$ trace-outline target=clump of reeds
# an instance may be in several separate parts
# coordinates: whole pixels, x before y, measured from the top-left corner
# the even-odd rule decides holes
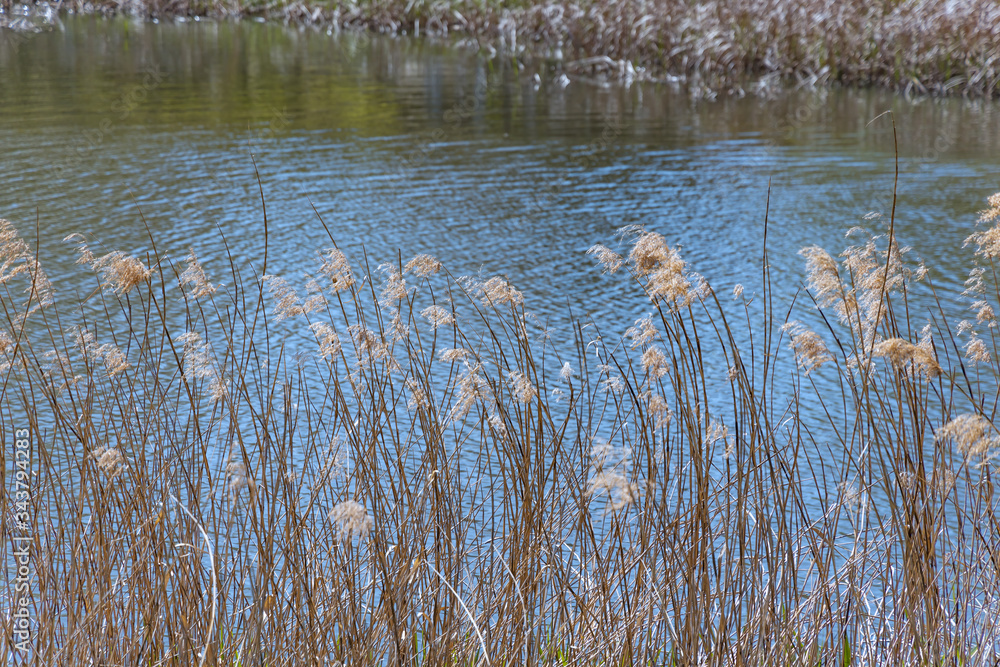
[[[97,292],[88,302],[64,304],[13,224],[0,223],[2,427],[31,429],[30,525],[17,527],[9,450],[3,496],[4,609],[21,603],[12,569],[15,538],[30,535],[31,659],[40,664],[771,665],[832,664],[989,665],[997,660],[1000,561],[993,487],[997,392],[995,319],[969,320],[953,335],[942,312],[918,313],[910,295],[926,274],[911,269],[890,228],[835,256],[816,248],[807,249],[809,307],[772,304],[766,253],[761,276],[733,289],[736,316],[659,232],[625,228],[619,249],[593,247],[600,266],[646,293],[652,311],[614,338],[615,323],[580,323],[568,348],[534,332],[523,294],[504,277],[456,278],[429,255],[371,270],[330,243],[304,287],[270,276],[201,264],[193,250],[180,266],[158,254],[94,253],[84,237],[72,237]],[[971,241],[979,250],[968,293],[977,313],[998,301],[991,246],[1000,197],[994,197]],[[963,354],[962,339],[975,333],[979,345]],[[3,651],[14,651],[7,614]]]
[[[571,73],[591,75],[600,73],[630,80],[650,76],[683,80],[700,96],[712,96],[723,90],[738,93],[768,89],[767,81],[783,77],[798,84],[837,83],[868,86],[875,85],[917,93],[996,97],[1000,92],[1000,59],[996,58],[1000,35],[1000,4],[973,0],[934,2],[911,0],[875,3],[858,0],[715,0],[698,4],[682,0],[579,0],[568,2],[511,2],[468,0],[297,1],[272,3],[249,0],[137,0],[133,2],[70,0],[60,6],[74,12],[98,11],[160,17],[202,15],[221,17],[262,16],[291,23],[396,34],[469,35],[478,46],[528,59],[555,62]],[[10,0],[0,0],[0,6],[12,6]]]

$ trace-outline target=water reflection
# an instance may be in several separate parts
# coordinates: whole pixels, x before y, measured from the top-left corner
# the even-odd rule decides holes
[[[241,262],[259,262],[264,242],[258,172],[271,224],[271,271],[295,275],[315,269],[312,250],[329,244],[316,213],[327,221],[341,245],[357,256],[364,246],[375,264],[423,252],[435,254],[456,274],[505,273],[524,291],[530,308],[559,327],[567,325],[567,306],[620,332],[648,307],[637,291],[600,275],[584,252],[595,242],[609,242],[623,225],[643,225],[661,231],[720,292],[757,279],[768,188],[771,261],[781,295],[793,294],[803,277],[799,248],[816,243],[837,252],[847,243],[842,234],[871,211],[890,212],[894,165],[893,119],[899,144],[898,236],[928,261],[938,282],[953,288],[964,280],[969,254],[961,246],[986,195],[1000,189],[994,161],[1000,145],[1000,124],[996,103],[930,100],[912,101],[873,91],[798,91],[774,99],[742,98],[695,105],[680,91],[660,86],[613,87],[580,80],[562,88],[550,72],[539,72],[541,84],[510,62],[484,59],[440,42],[325,33],[249,23],[153,24],[69,17],[61,30],[31,36],[14,47],[0,40],[0,213],[27,231],[40,221],[40,249],[58,285],[77,281],[72,252],[60,242],[70,232],[88,232],[111,248],[136,252],[150,249],[140,209],[161,250],[180,258],[193,245],[208,267],[225,256],[222,235]]]

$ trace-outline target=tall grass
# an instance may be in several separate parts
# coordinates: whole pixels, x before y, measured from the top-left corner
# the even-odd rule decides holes
[[[538,332],[520,292],[504,278],[456,278],[428,255],[371,268],[365,256],[352,261],[331,241],[304,287],[268,274],[268,257],[204,267],[194,253],[178,262],[150,247],[141,257],[101,248],[81,235],[69,238],[94,287],[65,302],[11,222],[0,225],[3,328],[2,428],[30,428],[33,444],[28,525],[18,525],[11,446],[4,449],[3,610],[17,609],[15,537],[31,537],[31,653],[15,653],[13,611],[4,615],[3,650],[19,662],[39,664],[360,665],[823,665],[838,664],[992,665],[998,658],[998,527],[994,491],[997,389],[995,319],[1000,196],[995,194],[971,238],[979,263],[966,287],[976,315],[953,329],[941,311],[919,312],[910,293],[931,288],[922,266],[910,266],[892,226],[834,257],[818,247],[804,250],[811,283],[794,304],[772,302],[767,251],[754,289],[717,292],[690,269],[659,232],[633,227],[591,250],[600,267],[648,297],[652,314],[615,336],[617,323],[580,322],[569,349]]]
[[[397,34],[465,35],[479,47],[526,60],[555,65],[576,74],[610,74],[617,77],[679,77],[698,95],[766,90],[775,79],[784,78],[797,83],[876,85],[921,94],[954,94],[991,97],[1000,96],[1000,5],[994,0],[955,0],[947,3],[918,0],[714,0],[699,3],[680,0],[579,0],[564,2],[506,2],[499,0],[282,0],[277,2],[257,0],[67,0],[59,6],[73,12],[123,13],[151,17],[192,16],[236,17],[261,16],[296,24]],[[12,7],[10,0],[0,0],[0,7]]]

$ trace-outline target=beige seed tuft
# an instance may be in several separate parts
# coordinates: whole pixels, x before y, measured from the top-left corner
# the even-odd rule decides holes
[[[929,379],[933,379],[939,375],[941,370],[936,360],[928,349],[921,345],[915,345],[901,338],[890,338],[875,345],[873,352],[874,357],[887,357],[895,369],[901,371],[910,365],[915,372],[920,373]]]
[[[320,310],[325,304],[325,300],[321,294],[314,293],[305,303],[301,302],[295,289],[284,278],[273,275],[268,275],[263,278],[268,282],[270,293],[276,298],[277,302],[274,308],[274,312],[278,321],[294,317],[301,316]],[[317,286],[311,282],[311,287],[314,291]]]
[[[349,263],[345,254],[340,250],[335,248],[324,250],[323,259],[320,268],[320,273],[330,279],[331,285],[330,289],[334,294],[351,288],[355,283],[355,279]]]
[[[419,254],[411,259],[404,267],[404,273],[412,273],[419,277],[427,277],[437,273],[442,269],[442,264],[432,256],[425,254]]]
[[[402,300],[406,298],[409,292],[409,286],[406,282],[401,273],[397,270],[395,265],[389,264],[383,264],[378,267],[387,277],[380,293],[380,302],[383,306],[392,307],[396,305]]]
[[[442,350],[439,356],[440,359],[445,362],[454,363],[460,362],[467,358],[470,354],[468,350],[461,348],[448,348]]]
[[[970,235],[964,242],[964,246],[975,244],[977,248],[976,254],[987,259],[992,259],[1000,257],[1000,225]],[[989,208],[980,212],[979,223],[992,223],[1000,218],[1000,192],[988,198]]]
[[[652,315],[637,319],[635,325],[626,331],[626,336],[631,339],[630,347],[634,350],[644,346],[659,338],[659,334],[652,321]]]
[[[452,312],[439,305],[435,304],[428,307],[421,311],[421,315],[431,323],[432,329],[436,329],[439,327],[454,323],[455,319]]]
[[[494,276],[481,285],[483,300],[486,305],[509,305],[516,307],[523,304],[523,294],[511,286],[508,280],[499,276]]]
[[[150,278],[151,272],[138,258],[128,255],[121,251],[114,251],[93,262],[91,267],[101,272],[107,282],[111,283],[114,293],[119,294],[126,294],[136,287],[147,282]]]
[[[973,334],[968,342],[965,346],[967,360],[974,365],[985,364],[992,364],[992,359],[988,349],[982,339],[975,334]]]
[[[349,541],[354,534],[362,538],[367,537],[369,533],[374,527],[374,522],[363,505],[353,500],[347,500],[336,505],[329,514],[329,518],[335,523],[338,537],[345,542]]]
[[[645,232],[638,237],[629,255],[630,260],[636,273],[641,276],[647,276],[655,270],[662,264],[668,262],[675,253],[669,246],[661,234],[654,232]]]
[[[624,258],[618,253],[613,251],[601,244],[597,244],[588,249],[587,254],[596,255],[599,263],[601,264],[603,273],[613,274],[619,270],[624,264]]]
[[[335,360],[341,351],[341,342],[339,337],[335,330],[328,324],[321,322],[317,322],[310,325],[309,329],[312,331],[319,344],[320,354],[321,358],[326,359],[331,361]]]
[[[963,414],[937,429],[936,437],[937,441],[951,440],[959,452],[968,459],[979,457],[985,457],[989,450],[1000,444],[1000,440],[994,432],[995,430],[991,422],[983,416],[976,414]]]
[[[798,367],[806,372],[806,376],[826,363],[834,360],[827,347],[818,334],[804,327],[800,322],[792,321],[783,325],[782,330],[790,335],[790,346],[795,354]]]
[[[78,253],[79,257],[76,261],[77,264],[93,264],[95,257],[89,247],[84,236],[78,233],[73,233],[64,238],[64,242],[76,242],[78,245]]]
[[[130,366],[120,348],[113,344],[97,345],[94,336],[91,332],[78,328],[75,338],[75,345],[93,362],[102,362],[110,377],[116,376],[127,370]]]
[[[640,497],[640,490],[638,485],[630,482],[624,475],[618,472],[609,470],[599,470],[588,481],[588,486],[585,493],[590,497],[606,493],[609,497],[610,508],[615,511],[624,509],[636,503]]]
[[[100,470],[112,480],[119,476],[127,467],[124,457],[118,449],[99,447],[91,452],[91,456],[97,463]]]
[[[666,375],[669,369],[669,363],[667,358],[662,349],[657,346],[653,346],[648,348],[643,354],[641,358],[641,362],[644,369],[650,377],[651,380],[657,380]]]
[[[188,295],[196,299],[213,294],[217,288],[209,282],[202,266],[197,257],[193,248],[192,248],[187,258],[187,268],[183,271],[179,277],[179,285],[183,288],[189,284],[192,288]]]
[[[410,395],[407,403],[409,410],[425,409],[428,405],[427,395],[423,387],[420,383],[415,380],[411,379],[406,382]]]
[[[519,371],[511,371],[509,375],[515,396],[520,403],[527,403],[531,401],[538,395],[538,391],[527,376]]]

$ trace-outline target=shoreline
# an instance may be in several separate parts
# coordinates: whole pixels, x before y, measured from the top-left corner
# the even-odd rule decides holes
[[[569,74],[611,79],[627,83],[646,80],[687,86],[693,97],[711,99],[718,95],[765,94],[778,85],[878,87],[909,94],[997,99],[1000,95],[1000,3],[966,0],[931,5],[906,0],[877,7],[858,1],[801,0],[794,3],[766,3],[755,0],[719,0],[695,6],[681,0],[627,0],[618,4],[609,0],[538,4],[459,0],[439,2],[393,0],[356,2],[304,0],[284,2],[161,0],[80,0],[28,6],[0,0],[0,29],[43,30],[58,13],[124,15],[150,20],[201,17],[219,20],[260,18],[289,25],[396,35],[464,37],[492,57],[514,58],[519,62]]]

